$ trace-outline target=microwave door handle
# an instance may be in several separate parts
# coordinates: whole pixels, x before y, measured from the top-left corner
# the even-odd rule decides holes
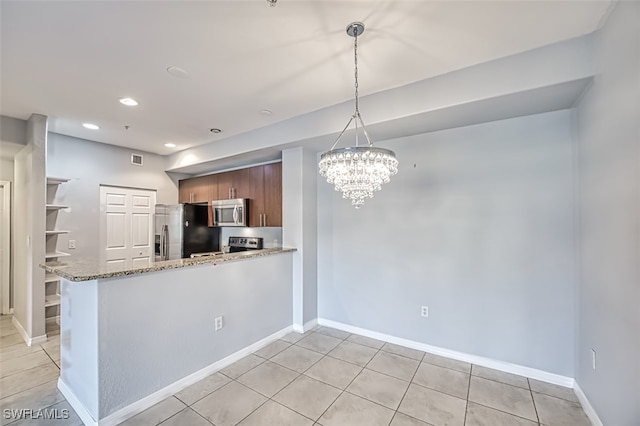
[[[233,219],[235,224],[238,224],[238,205],[234,206],[233,215]]]

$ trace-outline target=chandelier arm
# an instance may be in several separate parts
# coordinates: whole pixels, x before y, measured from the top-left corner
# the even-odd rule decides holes
[[[346,125],[341,132],[332,146],[329,151],[332,151],[336,146],[347,129],[355,118],[355,115],[351,116],[351,117]]]
[[[362,130],[364,134],[369,146],[373,146],[373,144],[369,136],[363,121],[359,112],[357,112],[356,124],[358,120],[359,120],[362,127]]]

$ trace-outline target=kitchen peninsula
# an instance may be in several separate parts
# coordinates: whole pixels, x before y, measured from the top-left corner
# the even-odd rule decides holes
[[[108,271],[91,262],[76,261],[43,263],[44,269],[61,277],[61,372],[58,387],[86,424],[117,424],[291,331],[293,314],[292,287],[293,249],[272,248],[245,252],[222,254],[197,258],[157,262],[146,268],[134,268]]]

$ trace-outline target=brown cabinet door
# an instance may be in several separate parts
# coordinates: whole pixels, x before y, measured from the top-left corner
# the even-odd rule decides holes
[[[194,195],[192,203],[208,203],[211,199],[211,188],[209,184],[210,178],[209,176],[202,176],[191,179],[193,180],[193,186],[192,190]]]
[[[273,163],[262,166],[264,167],[264,209],[263,226],[282,227],[282,163]]]
[[[232,182],[232,172],[225,172],[223,173],[217,174],[218,179],[217,184],[217,194],[216,199],[223,200],[232,198],[231,194]]]
[[[185,179],[179,181],[179,198],[178,203],[188,203],[192,202],[193,196],[193,188],[194,184],[192,179]]]
[[[264,210],[264,175],[263,166],[249,168],[249,176],[248,176],[250,183],[249,193],[250,203],[249,210],[250,218],[249,225],[254,227],[263,226],[262,221]]]
[[[250,198],[251,192],[251,168],[246,168],[244,169],[235,170],[232,172],[232,198]]]
[[[217,175],[208,175],[204,176],[180,180],[179,183],[179,203],[209,203],[213,199],[213,195],[217,188],[215,186],[217,182]]]

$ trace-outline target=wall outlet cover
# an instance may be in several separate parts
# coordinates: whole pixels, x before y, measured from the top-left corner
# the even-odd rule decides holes
[[[214,321],[215,327],[215,331],[218,331],[223,328],[223,317],[221,316],[217,316]]]
[[[424,317],[428,317],[429,315],[429,310],[428,306],[422,306],[421,309],[421,316]]]

